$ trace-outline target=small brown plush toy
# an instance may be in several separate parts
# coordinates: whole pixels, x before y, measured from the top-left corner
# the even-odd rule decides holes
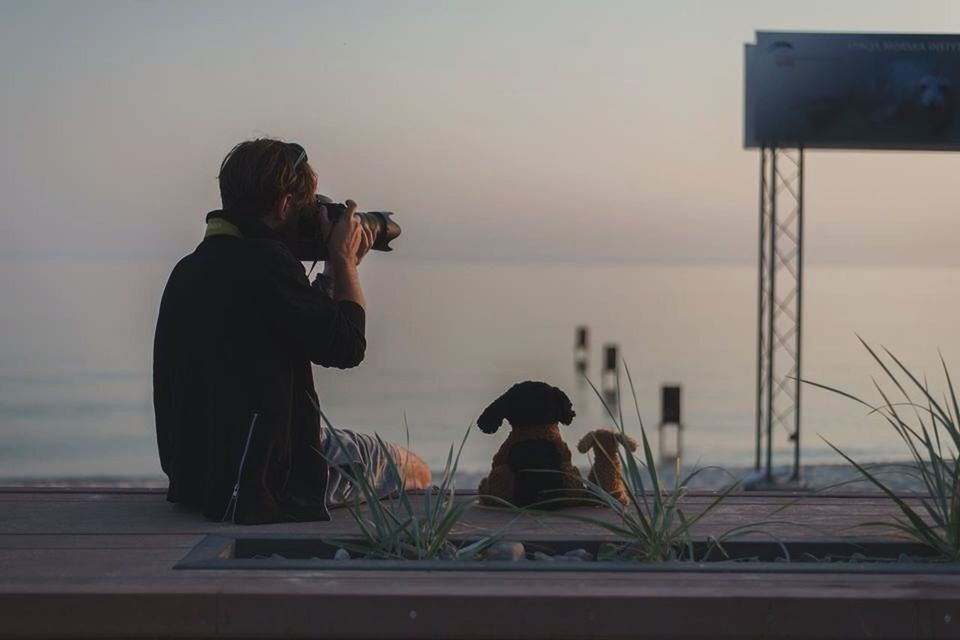
[[[493,458],[490,474],[480,482],[479,491],[481,504],[504,506],[501,502],[484,496],[492,496],[517,506],[527,506],[546,501],[585,495],[579,470],[572,464],[571,453],[560,434],[559,423],[569,425],[575,415],[571,401],[562,390],[542,382],[526,381],[514,385],[485,409],[477,421],[478,427],[486,434],[496,433],[505,418],[513,429]],[[567,506],[562,502],[556,501],[543,507]]]
[[[593,449],[594,461],[588,477],[588,481],[598,485],[624,505],[628,505],[629,495],[623,482],[621,462],[618,453],[618,448],[621,444],[630,452],[637,451],[638,443],[630,436],[606,429],[597,429],[586,434],[579,442],[577,447],[579,452],[586,453]]]

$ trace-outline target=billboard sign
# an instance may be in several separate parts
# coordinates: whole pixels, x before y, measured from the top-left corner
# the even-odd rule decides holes
[[[960,35],[802,33],[792,32],[757,32],[756,43],[745,45],[745,119],[744,142],[746,147],[770,146],[820,148],[872,149],[960,150],[960,115],[957,108],[960,95]]]

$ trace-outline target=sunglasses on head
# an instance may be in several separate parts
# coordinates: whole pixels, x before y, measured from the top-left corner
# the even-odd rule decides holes
[[[295,158],[296,158],[293,164],[293,168],[297,169],[299,165],[303,162],[307,160],[306,152],[304,148],[300,145],[296,143],[287,143],[288,147],[292,152],[296,154]]]

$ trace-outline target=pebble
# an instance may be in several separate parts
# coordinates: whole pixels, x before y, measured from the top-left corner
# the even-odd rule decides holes
[[[860,552],[856,552],[851,554],[847,562],[853,563],[857,563],[862,562],[866,560],[866,556]]]
[[[347,550],[342,548],[338,548],[334,555],[333,559],[336,561],[341,561],[350,560],[351,556]]]
[[[441,560],[457,560],[457,549],[452,545],[448,544],[443,546],[440,550],[437,557]]]
[[[569,558],[581,561],[585,561],[589,562],[594,560],[593,554],[582,548],[578,548],[567,552],[562,556],[568,558]]]
[[[525,557],[525,549],[523,544],[518,542],[509,542],[505,541],[495,543],[488,547],[485,553],[485,559],[491,561],[519,561]]]
[[[558,555],[551,558],[551,560],[558,562],[577,563],[584,561],[582,557],[576,556]]]
[[[535,561],[547,562],[551,562],[556,561],[554,557],[542,552],[537,551],[533,553],[532,559]]]

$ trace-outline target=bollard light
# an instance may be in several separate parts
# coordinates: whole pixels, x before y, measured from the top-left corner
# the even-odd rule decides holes
[[[579,326],[576,330],[576,336],[574,350],[575,369],[578,374],[578,380],[582,381],[582,379],[587,373],[589,354],[589,340],[588,327],[584,326]]]
[[[601,388],[606,404],[613,410],[618,403],[617,379],[618,373],[618,348],[616,344],[608,343],[604,348],[603,366],[601,376]]]
[[[680,467],[682,457],[683,427],[681,417],[681,387],[677,385],[662,385],[661,390],[661,420],[658,430],[659,452],[660,462],[662,466]]]

